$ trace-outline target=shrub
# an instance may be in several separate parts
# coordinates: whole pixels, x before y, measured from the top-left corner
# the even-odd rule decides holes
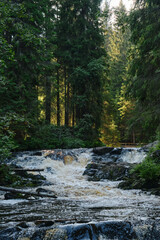
[[[32,132],[28,138],[24,140],[21,146],[21,150],[26,150],[45,149],[66,148],[79,148],[101,146],[102,144],[100,141],[93,137],[92,130],[93,129],[88,129],[90,127],[86,124],[83,128],[82,125],[83,125],[81,121],[81,123],[81,128],[80,125],[79,125],[74,128],[72,127],[59,126],[51,125],[45,125],[45,124],[37,126],[38,127],[34,128]],[[87,129],[91,132],[89,134],[87,131]]]
[[[0,120],[0,159],[1,161],[6,158],[10,157],[12,151],[16,148],[17,148],[17,145],[14,139],[15,135],[15,133],[11,128],[11,124],[12,120],[10,116],[9,115],[6,115],[2,117],[1,115]]]
[[[10,169],[6,164],[0,164],[0,183],[3,187],[4,184],[5,186],[8,185],[6,186],[13,185],[11,184],[20,180],[20,177],[19,177],[15,175],[11,174]]]
[[[131,170],[131,174],[135,175],[134,176],[134,178],[140,179],[145,187],[152,187],[157,186],[159,185],[160,177],[160,160],[158,156],[155,153],[160,150],[160,146],[159,144],[155,147],[157,148],[151,149],[151,150],[148,154],[144,161],[141,163],[137,165]]]

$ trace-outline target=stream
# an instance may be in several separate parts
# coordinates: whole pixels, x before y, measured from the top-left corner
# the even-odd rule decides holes
[[[85,240],[90,239],[94,240],[113,239],[145,239],[156,240],[160,239],[160,197],[151,194],[140,190],[124,190],[117,188],[119,181],[111,181],[107,180],[95,181],[87,181],[87,176],[83,175],[86,165],[93,160],[95,155],[91,149],[57,150],[32,151],[17,153],[15,157],[8,161],[9,164],[13,164],[24,168],[39,169],[45,169],[40,174],[46,178],[46,182],[41,188],[52,191],[57,195],[57,199],[47,198],[15,199],[5,200],[2,191],[0,195],[0,229],[2,233],[0,233],[0,239],[10,240],[11,239],[26,240],[30,239],[37,240],[43,239],[48,240],[68,239],[69,240]],[[147,154],[140,149],[123,149],[122,153],[117,157],[116,161],[120,161],[132,163],[141,162]],[[112,157],[108,154],[101,156],[101,161],[107,162]],[[28,224],[24,228],[21,223]]]

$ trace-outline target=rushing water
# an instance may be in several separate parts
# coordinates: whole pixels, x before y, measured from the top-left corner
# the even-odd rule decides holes
[[[107,180],[96,182],[87,181],[86,176],[82,176],[88,162],[92,161],[93,154],[91,149],[78,149],[76,150],[69,150],[41,151],[42,155],[38,153],[32,152],[19,153],[10,163],[15,164],[24,168],[42,168],[45,170],[40,174],[44,175],[49,183],[51,183],[41,187],[52,191],[57,195],[58,199],[45,198],[26,200],[4,200],[2,194],[0,201],[0,216],[1,220],[0,227],[3,228],[7,226],[12,226],[17,223],[25,221],[32,226],[38,221],[43,220],[50,220],[58,222],[73,223],[77,222],[82,223],[94,221],[96,222],[105,221],[113,221],[117,220],[134,222],[135,220],[160,219],[160,208],[159,204],[160,198],[156,196],[145,193],[139,190],[129,190],[129,191],[118,189],[117,186],[119,182],[112,182]],[[121,159],[130,162],[135,162],[137,156],[137,162],[142,161],[146,154],[135,149],[122,151]]]

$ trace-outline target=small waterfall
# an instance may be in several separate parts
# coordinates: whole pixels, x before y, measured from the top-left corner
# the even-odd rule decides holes
[[[139,163],[143,161],[146,156],[146,152],[141,148],[109,148],[106,147],[102,148],[97,148],[93,150],[94,154],[92,160],[95,161],[107,163],[108,162],[118,162],[135,163]]]
[[[122,152],[120,158],[121,158],[123,162],[134,163],[141,163],[144,159],[146,156],[146,152],[145,152],[140,148],[125,148],[121,150],[123,151]]]
[[[42,168],[45,170],[41,174],[46,177],[47,181],[43,188],[54,191],[58,198],[54,199],[45,198],[41,199],[23,200],[6,200],[0,199],[0,214],[1,220],[0,228],[6,228],[6,222],[8,227],[10,226],[15,235],[12,239],[31,239],[36,240],[51,239],[55,240],[60,239],[64,239],[73,240],[77,239],[81,240],[100,239],[143,239],[134,236],[133,225],[140,223],[136,229],[145,223],[145,232],[143,226],[140,235],[145,235],[152,225],[152,221],[158,223],[160,214],[160,209],[159,204],[160,198],[149,194],[144,193],[139,190],[131,190],[127,191],[117,188],[119,181],[100,180],[102,181],[87,181],[87,177],[83,175],[86,165],[95,161],[107,164],[111,162],[117,163],[126,162],[130,163],[141,162],[147,154],[140,149],[135,149],[111,148],[108,153],[98,154],[92,149],[59,150],[30,152],[25,152],[17,154],[18,155],[8,162],[24,168]],[[13,227],[24,221],[29,227],[21,231]],[[12,234],[7,230],[1,236],[5,237],[1,239],[7,239],[8,234]],[[43,223],[39,229],[39,222]],[[49,224],[54,226],[49,227]],[[153,239],[158,240],[158,237]],[[153,238],[147,238],[150,240]]]

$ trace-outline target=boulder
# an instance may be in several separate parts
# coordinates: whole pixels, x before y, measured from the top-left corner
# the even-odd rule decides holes
[[[91,181],[99,181],[105,179],[117,181],[125,179],[128,176],[130,168],[131,168],[131,164],[123,163],[116,163],[112,162],[112,163],[91,163],[87,165],[86,169],[83,174],[88,176],[88,180]]]
[[[26,229],[24,230],[20,228],[16,227],[0,231],[0,239],[5,240],[13,240],[11,239],[18,240],[53,240],[89,240],[104,239],[108,240],[115,239],[123,240],[136,239],[136,234],[131,223],[127,222],[117,221],[110,221],[106,222],[93,223],[83,224],[74,224],[52,226],[37,227],[30,229]]]
[[[153,142],[148,144],[142,147],[143,150],[148,152],[150,149],[151,148],[153,148],[157,146],[159,142],[160,141],[155,141]]]
[[[122,151],[122,148],[115,148],[109,153],[112,155],[120,155]]]
[[[43,155],[42,151],[36,151],[32,153],[32,156],[42,156]]]
[[[97,148],[93,148],[93,153],[94,153],[98,155],[103,155],[107,153],[109,153],[115,148],[111,147],[95,147]]]
[[[13,199],[22,199],[22,195],[18,193],[12,193],[8,192],[6,193],[5,193],[4,197],[6,200]]]

